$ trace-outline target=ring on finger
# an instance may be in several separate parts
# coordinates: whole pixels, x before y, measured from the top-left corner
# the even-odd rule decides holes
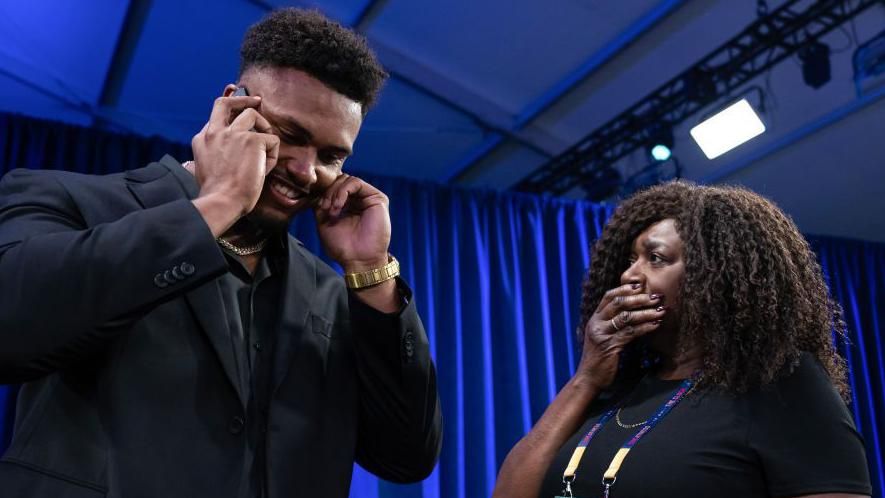
[[[610,320],[610,322],[615,331],[620,331],[620,327],[617,324],[615,320],[616,317]]]

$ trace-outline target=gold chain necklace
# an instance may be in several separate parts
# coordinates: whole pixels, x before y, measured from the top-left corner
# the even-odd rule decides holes
[[[616,411],[615,420],[618,426],[625,429],[630,429],[642,426],[648,424],[648,419],[637,423],[628,424],[623,422],[620,418],[621,412],[623,406]],[[686,397],[692,393],[697,385],[696,382],[689,390],[685,395]],[[634,393],[631,393],[630,399],[632,399]]]
[[[621,421],[620,416],[622,408],[619,408],[616,413],[615,420],[618,426],[625,429],[635,428],[643,425],[647,424],[648,420],[647,419],[641,422],[630,424],[626,424]]]
[[[245,256],[257,253],[264,249],[269,239],[263,239],[251,246],[239,247],[224,239],[219,237],[216,240],[221,246],[229,250],[239,256]]]
[[[239,256],[245,256],[257,253],[264,249],[268,241],[266,238],[261,240],[254,245],[242,247],[234,245],[234,244],[220,237],[216,239],[218,244]],[[188,166],[195,168],[195,162],[189,160],[182,163],[182,166],[189,171],[193,172]]]

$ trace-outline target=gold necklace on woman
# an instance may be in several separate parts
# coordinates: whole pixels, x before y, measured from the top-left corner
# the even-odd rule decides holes
[[[637,423],[628,424],[623,422],[620,417],[623,406],[616,411],[615,420],[618,426],[622,428],[627,429],[639,427],[648,423],[648,419]]]
[[[642,426],[648,424],[648,419],[635,423],[626,423],[621,420],[620,416],[622,412],[624,405],[621,405],[618,409],[615,414],[615,421],[618,426],[625,429],[630,429]],[[634,391],[625,402],[632,400],[635,394],[635,389]],[[692,386],[692,387],[688,394],[696,387],[696,384]]]

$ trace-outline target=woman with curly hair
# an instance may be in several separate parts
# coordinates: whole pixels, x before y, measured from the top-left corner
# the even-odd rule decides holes
[[[845,335],[840,308],[830,297],[816,258],[792,221],[767,199],[741,188],[699,186],[682,182],[673,182],[647,189],[624,202],[613,215],[595,246],[581,301],[582,358],[575,373],[527,436],[517,443],[502,465],[494,495],[501,498],[570,496],[622,498],[648,496],[713,497],[867,497],[871,490],[863,444],[848,410],[845,364],[835,351],[832,334]]]

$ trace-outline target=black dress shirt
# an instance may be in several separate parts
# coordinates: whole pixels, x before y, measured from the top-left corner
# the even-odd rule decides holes
[[[240,257],[224,248],[230,271],[219,279],[225,315],[231,335],[231,345],[237,360],[237,368],[242,392],[246,393],[248,402],[244,424],[249,452],[252,457],[251,465],[248,469],[250,489],[247,495],[251,498],[265,497],[267,417],[270,400],[270,375],[272,371],[273,349],[279,319],[279,309],[286,254],[283,239],[275,236],[269,243],[253,274],[250,274]]]

